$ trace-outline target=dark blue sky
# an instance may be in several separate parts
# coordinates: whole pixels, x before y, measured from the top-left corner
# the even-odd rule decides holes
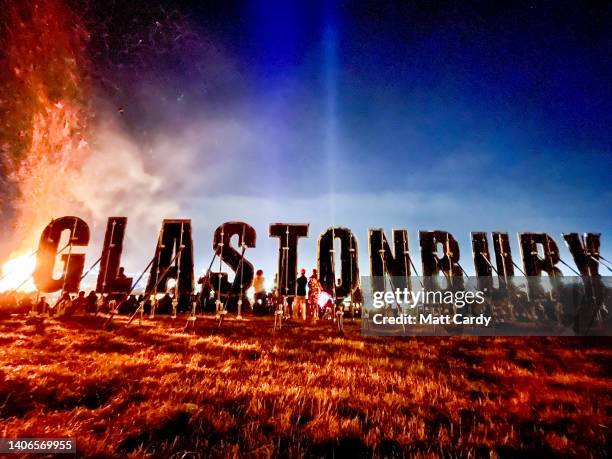
[[[612,167],[612,26],[610,6],[603,3],[521,2],[309,2],[250,2],[240,5],[203,2],[179,2],[166,6],[183,14],[194,37],[125,80],[126,90],[116,98],[125,109],[124,121],[139,142],[150,146],[155,161],[160,138],[174,138],[173,155],[186,155],[198,172],[183,185],[181,208],[189,218],[201,214],[201,239],[208,241],[215,226],[226,219],[243,219],[255,225],[261,240],[267,237],[267,224],[274,221],[311,222],[311,240],[304,243],[307,264],[314,263],[314,239],[325,227],[335,224],[353,227],[361,243],[362,261],[366,261],[366,230],[370,227],[405,227],[411,231],[413,251],[418,249],[416,238],[418,229],[447,229],[456,234],[469,258],[469,230],[548,231],[561,243],[560,232],[602,231],[604,254],[610,254],[608,240],[612,233],[610,174]],[[263,242],[261,263],[269,268],[273,262],[275,242]]]

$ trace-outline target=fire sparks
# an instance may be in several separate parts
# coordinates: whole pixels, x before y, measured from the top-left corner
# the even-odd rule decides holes
[[[3,91],[0,98],[6,121],[0,128],[1,144],[10,166],[8,181],[12,188],[12,201],[7,206],[14,217],[13,240],[8,240],[6,248],[12,249],[10,259],[3,266],[3,278],[0,284],[0,291],[17,288],[34,289],[31,279],[20,285],[34,269],[35,258],[27,255],[30,248],[35,247],[41,230],[54,216],[64,213],[71,204],[67,188],[78,172],[89,151],[86,137],[88,109],[84,100],[86,93],[85,77],[87,32],[77,17],[59,0],[32,0],[11,6],[7,14],[8,20],[5,39],[5,70],[2,75]]]
[[[79,215],[96,225],[110,214],[121,213],[144,223],[153,238],[158,228],[158,215],[179,214],[179,205],[176,200],[163,197],[160,191],[162,181],[145,168],[144,153],[122,128],[121,122],[109,108],[108,91],[118,97],[113,80],[124,66],[123,58],[132,72],[142,62],[154,69],[163,50],[156,49],[168,44],[186,46],[191,44],[190,34],[183,34],[182,19],[163,11],[146,16],[141,29],[121,32],[121,40],[109,39],[110,29],[117,25],[105,15],[91,10],[85,15],[77,14],[66,0],[24,0],[10,3],[0,13],[0,149],[0,219],[5,224],[0,227],[0,268],[5,260],[18,259],[36,249],[41,232],[51,219],[65,215]],[[8,275],[0,285],[0,291],[17,287],[22,280],[9,281]],[[141,37],[157,37],[147,46],[141,46]],[[158,41],[160,30],[164,31],[162,43]]]

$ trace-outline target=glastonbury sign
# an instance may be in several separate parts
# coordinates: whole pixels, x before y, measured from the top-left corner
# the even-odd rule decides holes
[[[347,301],[352,305],[358,295],[364,333],[388,335],[437,334],[449,329],[454,332],[466,330],[471,334],[571,334],[608,333],[609,279],[601,276],[600,233],[564,233],[562,237],[572,256],[575,268],[561,259],[557,242],[547,233],[526,232],[517,234],[520,252],[517,262],[511,251],[509,234],[502,232],[471,232],[471,258],[476,276],[467,276],[458,242],[452,234],[441,230],[419,231],[419,257],[409,247],[408,230],[393,229],[390,240],[382,229],[369,229],[367,239],[370,271],[367,277],[360,277],[358,242],[352,231],[345,227],[331,227],[320,235],[317,242],[317,264],[321,288],[331,295],[336,305]],[[91,231],[86,221],[74,216],[66,216],[50,222],[41,234],[33,278],[38,291],[46,293],[79,291],[86,265],[85,255],[71,249],[88,247]],[[191,219],[163,220],[157,244],[142,275],[148,275],[144,295],[166,292],[171,278],[176,297],[195,295],[194,250]],[[213,254],[239,277],[239,282],[230,282],[228,272],[213,272],[211,264],[206,274],[220,297],[239,295],[253,282],[254,269],[244,252],[256,247],[257,235],[255,229],[246,222],[226,222],[216,228],[212,242]],[[95,263],[99,268],[95,291],[105,295],[130,294],[138,281],[120,274],[122,253],[127,226],[127,217],[109,217],[101,254]],[[308,237],[309,225],[305,223],[271,223],[268,236],[279,240],[276,289],[290,301],[295,294],[298,271],[298,240]],[[508,327],[518,317],[532,328]],[[564,265],[575,273],[575,277],[563,276],[559,265]],[[58,247],[64,232],[70,233],[66,247]],[[53,277],[58,262],[63,264],[61,277]],[[562,325],[552,329],[547,326],[554,322]],[[234,237],[238,238],[237,246],[231,245]]]

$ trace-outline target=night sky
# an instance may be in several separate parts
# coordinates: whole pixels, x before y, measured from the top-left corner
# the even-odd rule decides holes
[[[610,177],[612,166],[612,23],[609,3],[515,2],[423,2],[382,2],[246,2],[238,6],[220,2],[176,2],[148,7],[119,2],[102,7],[119,46],[130,44],[124,55],[109,53],[114,83],[101,98],[120,109],[122,128],[145,155],[145,168],[165,183],[164,193],[178,201],[178,215],[158,215],[154,218],[181,217],[194,219],[198,269],[208,265],[213,228],[227,220],[244,220],[258,230],[258,246],[248,258],[269,273],[275,271],[277,240],[267,237],[270,222],[310,222],[310,238],[300,243],[300,266],[313,267],[316,237],[327,227],[335,225],[352,227],[359,241],[362,274],[367,274],[367,228],[408,228],[413,253],[418,254],[418,229],[450,230],[460,242],[464,268],[473,273],[468,232],[503,230],[511,233],[517,261],[516,231],[548,232],[562,246],[561,232],[602,232],[602,254],[612,259],[612,231]],[[160,50],[145,61],[130,54],[140,46],[137,33],[128,41],[129,30],[158,17],[163,19],[145,37],[145,44],[158,44],[155,28],[163,29]],[[561,257],[574,264],[564,246]]]

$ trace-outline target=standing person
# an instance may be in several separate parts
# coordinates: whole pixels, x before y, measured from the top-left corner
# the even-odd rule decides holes
[[[300,274],[296,281],[296,296],[293,304],[295,313],[298,317],[301,316],[302,320],[306,320],[306,309],[307,305],[306,300],[306,290],[308,282],[305,269],[301,269]]]
[[[252,285],[254,289],[254,303],[261,307],[265,308],[266,299],[265,280],[264,274],[263,270],[260,269],[256,271],[256,275],[253,280],[253,284]]]
[[[308,281],[308,303],[311,314],[314,320],[318,320],[319,312],[319,307],[318,302],[321,289],[321,285],[318,278],[318,273],[317,269],[313,269],[312,274]]]
[[[202,286],[201,291],[199,295],[199,303],[201,311],[208,311],[210,306],[212,310],[211,301],[211,296],[212,286],[211,282],[210,273],[208,272],[197,281]]]

